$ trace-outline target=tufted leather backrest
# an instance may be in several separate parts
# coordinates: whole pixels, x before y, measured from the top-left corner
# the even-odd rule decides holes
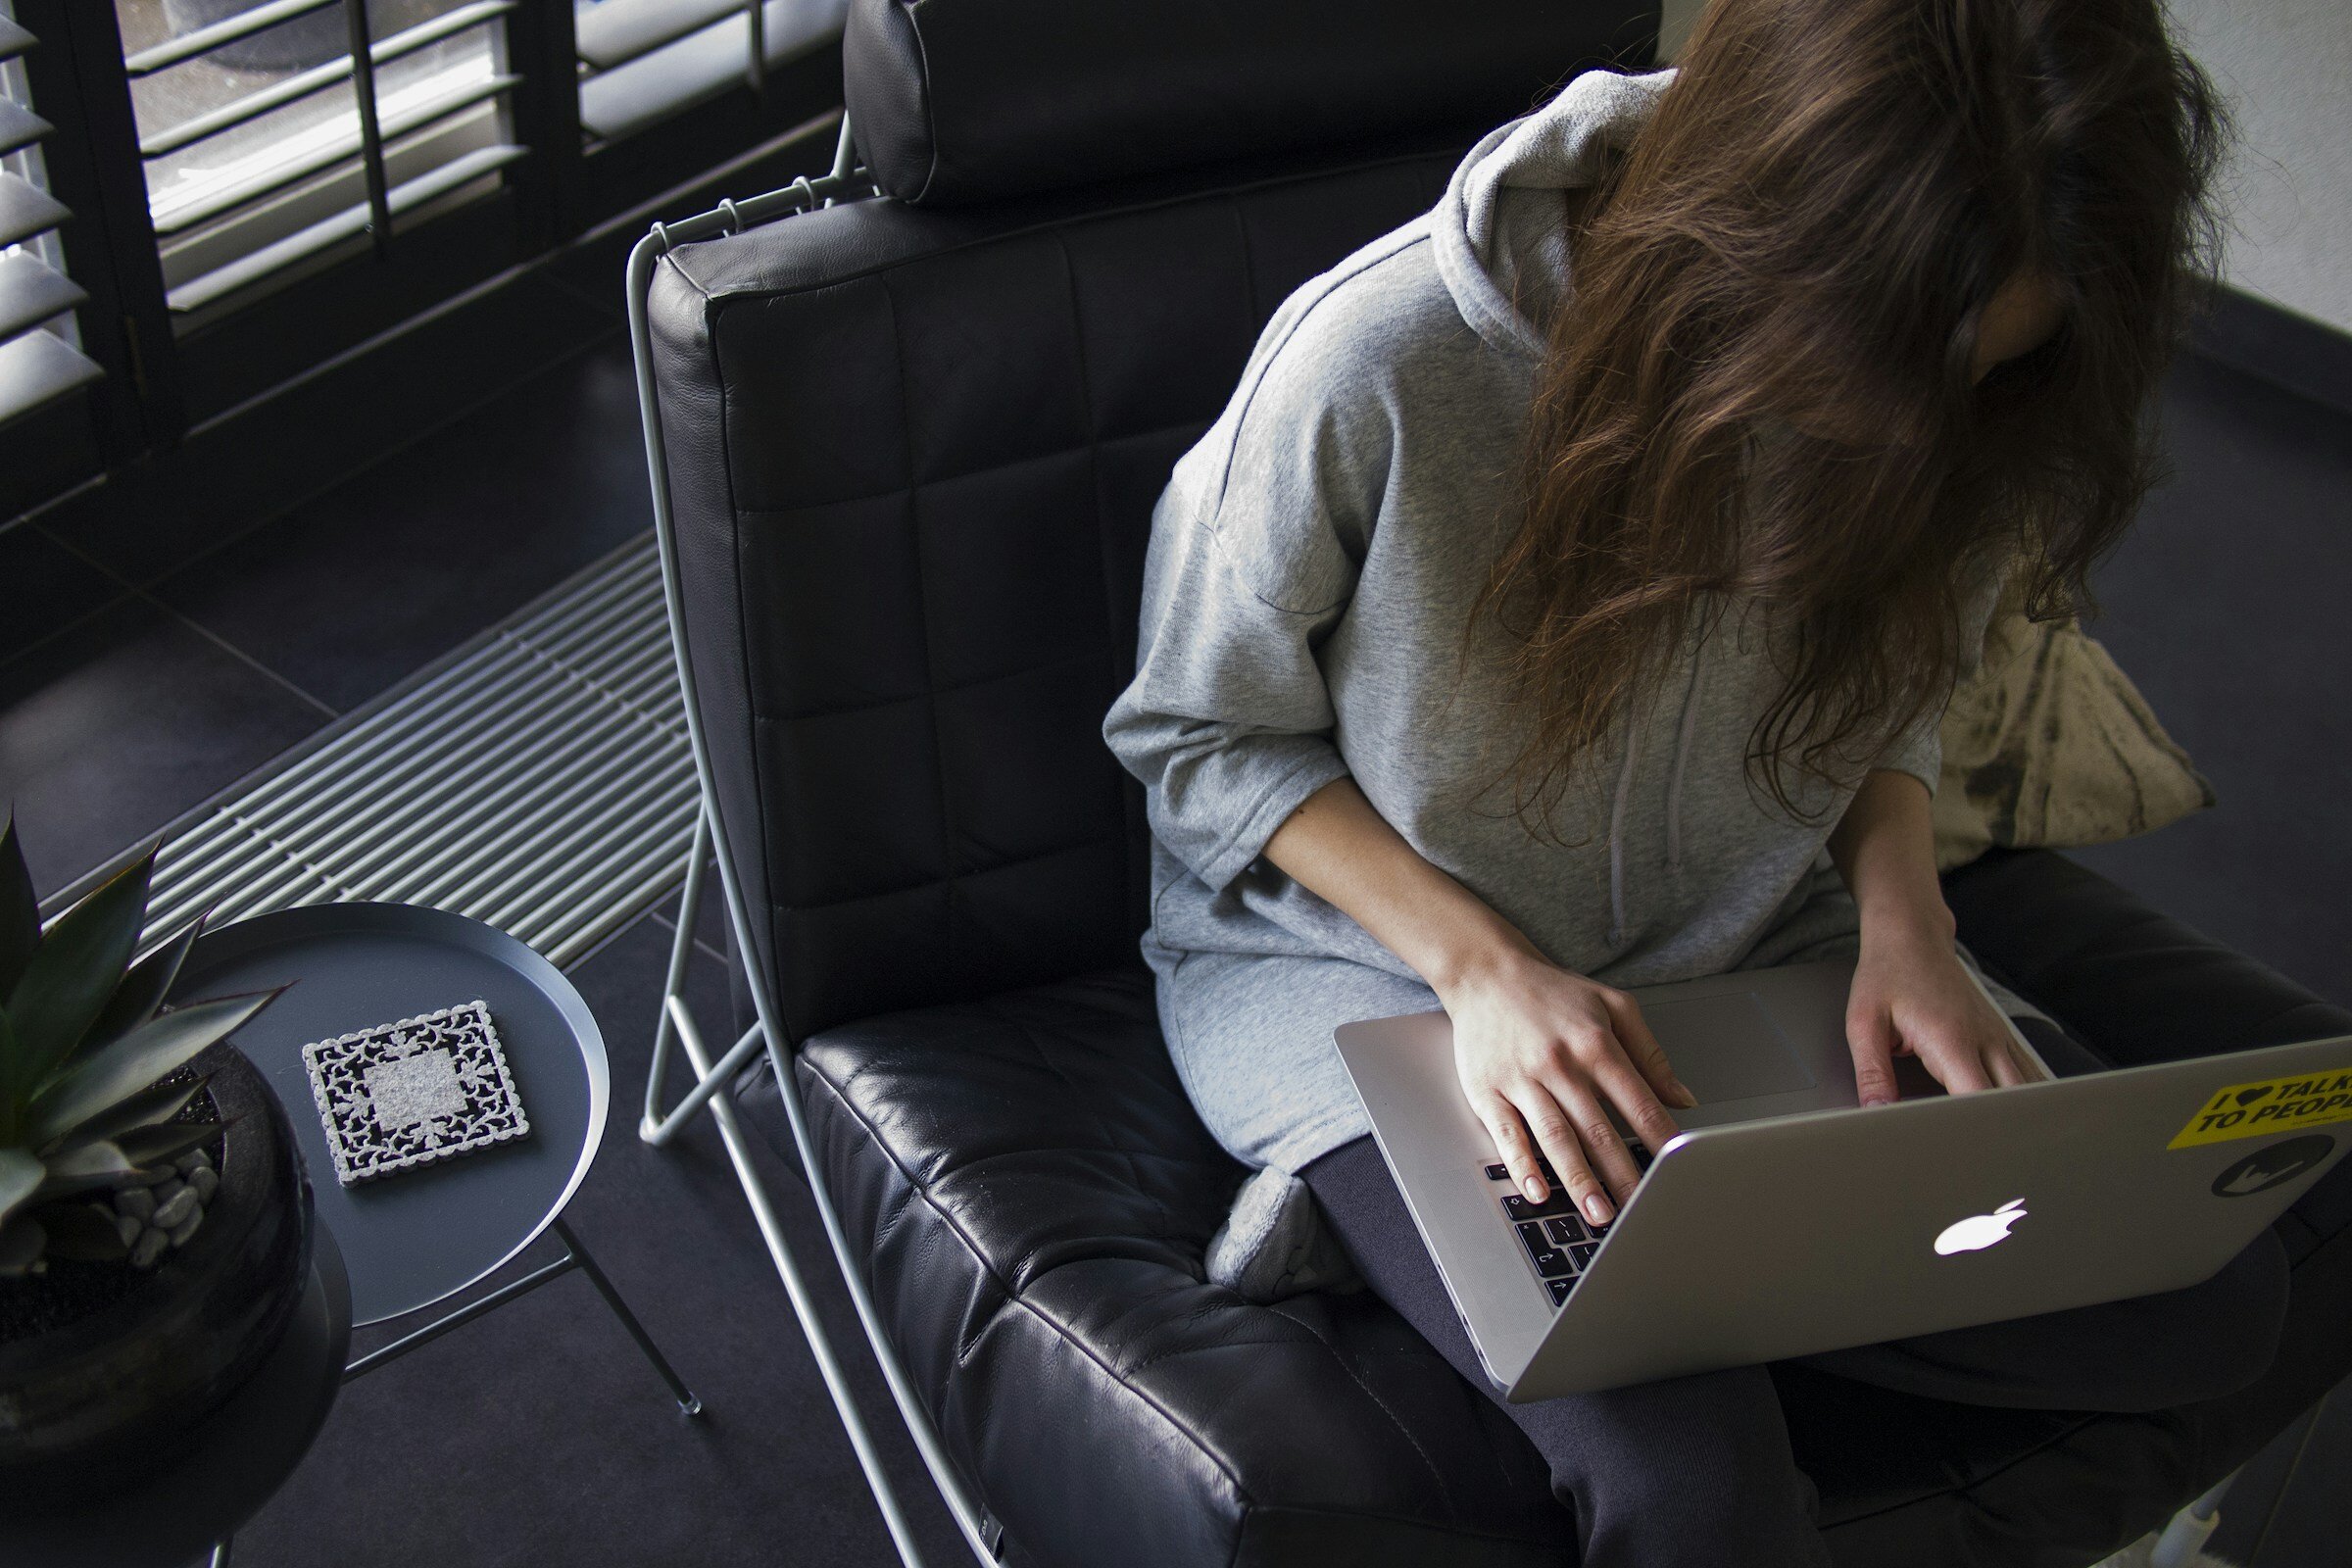
[[[1041,201],[934,213],[881,199],[839,206],[674,251],[656,273],[650,304],[688,635],[722,818],[785,1025],[795,1039],[852,1017],[978,996],[1129,960],[1145,918],[1145,834],[1139,795],[1100,740],[1102,715],[1132,673],[1141,573],[1153,505],[1172,466],[1224,405],[1262,322],[1291,290],[1357,246],[1433,206],[1466,138],[1132,190],[1111,204]]]

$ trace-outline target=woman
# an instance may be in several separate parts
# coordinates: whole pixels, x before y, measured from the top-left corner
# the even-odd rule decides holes
[[[1388,1178],[1330,1040],[1337,1023],[1443,1006],[1452,1019],[1461,1087],[1530,1198],[1544,1198],[1544,1156],[1592,1221],[1607,1222],[1638,1177],[1610,1111],[1654,1149],[1692,1102],[1624,988],[1846,953],[1858,959],[1846,1021],[1863,1101],[1892,1099],[1891,1056],[1912,1054],[1953,1093],[2020,1081],[2010,1029],[1962,963],[1933,866],[1929,813],[1941,710],[2012,567],[2046,611],[2081,599],[2086,566],[2120,535],[2151,474],[2143,421],[2188,292],[2217,121],[2199,74],[2166,42],[2154,0],[1716,0],[1673,74],[1589,74],[1473,149],[1438,208],[1304,285],[1271,319],[1223,416],[1176,468],[1155,516],[1136,679],[1106,719],[1107,741],[1146,787],[1156,857],[1150,960],[1175,1063],[1209,1128],[1242,1159],[1300,1172],[1368,1281],[1482,1389],[1491,1390]],[[1826,1562],[1766,1370],[1753,1368],[1507,1408],[1548,1458],[1590,1564]],[[2071,1408],[2148,1409],[2238,1388],[2268,1363],[2285,1299],[2284,1260],[2269,1237],[2204,1288],[1816,1359],[1829,1370],[1944,1398]]]

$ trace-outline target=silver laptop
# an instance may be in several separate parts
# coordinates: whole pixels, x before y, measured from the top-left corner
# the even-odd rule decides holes
[[[1743,972],[1632,993],[1699,1107],[1675,1114],[1683,1132],[1650,1156],[1638,1189],[1606,1231],[1593,1233],[1558,1191],[1532,1205],[1501,1170],[1493,1142],[1460,1094],[1443,1012],[1344,1025],[1335,1036],[1390,1168],[1491,1377],[1515,1402],[1799,1355],[2187,1287],[2209,1278],[2333,1164],[2352,1138],[2352,1037],[2302,1043],[1945,1098],[1914,1061],[1898,1063],[1906,1097],[1893,1105],[1860,1109],[1843,1029],[1848,961]]]

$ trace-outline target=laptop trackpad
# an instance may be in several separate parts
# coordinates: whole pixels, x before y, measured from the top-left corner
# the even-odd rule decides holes
[[[1782,1031],[1751,993],[1730,992],[1654,1003],[1643,1007],[1643,1014],[1676,1071],[1704,1106],[1809,1090],[1817,1085]]]

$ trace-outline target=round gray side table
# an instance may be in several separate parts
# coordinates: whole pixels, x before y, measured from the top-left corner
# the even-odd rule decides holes
[[[380,903],[311,906],[263,914],[207,932],[195,945],[172,991],[176,1001],[290,986],[274,1003],[237,1032],[236,1042],[285,1106],[312,1181],[319,1225],[332,1233],[348,1272],[352,1326],[366,1327],[417,1313],[479,1282],[551,1230],[562,1255],[350,1362],[342,1377],[354,1379],[575,1268],[586,1275],[688,1416],[702,1408],[562,1214],[599,1150],[609,1108],[609,1068],[600,1031],[583,999],[559,970],[518,940],[480,921],[435,909]],[[338,1182],[301,1052],[307,1044],[477,1001],[486,1003],[529,1124],[528,1136],[345,1188]]]

